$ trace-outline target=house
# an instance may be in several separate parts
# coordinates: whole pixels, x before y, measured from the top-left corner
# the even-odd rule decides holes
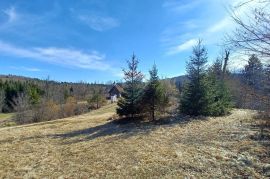
[[[116,99],[121,97],[121,93],[124,91],[122,87],[117,84],[114,83],[112,87],[109,91],[109,95],[112,103],[117,101],[118,100]]]

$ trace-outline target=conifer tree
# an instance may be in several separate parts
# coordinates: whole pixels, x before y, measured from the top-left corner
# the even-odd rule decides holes
[[[253,109],[259,109],[263,106],[262,101],[263,91],[264,87],[263,78],[264,74],[263,71],[263,65],[260,60],[256,55],[251,55],[249,59],[248,58],[248,63],[249,64],[245,65],[243,72],[243,76],[242,74],[244,85],[243,83],[245,94],[245,99],[244,97],[245,103],[245,107]]]
[[[157,119],[156,118],[156,113],[162,108],[168,104],[168,101],[167,96],[165,96],[164,90],[162,84],[160,83],[158,75],[158,71],[156,65],[154,64],[152,68],[149,72],[150,75],[150,79],[147,85],[144,90],[142,98],[142,105],[140,105],[144,108],[141,110],[147,111],[149,112],[152,119],[153,120]]]
[[[5,99],[5,93],[4,88],[3,90],[1,86],[0,88],[0,114],[2,111],[2,109],[4,105]]]
[[[117,106],[118,104],[117,113],[118,115],[123,116],[134,118],[135,115],[140,113],[138,104],[142,88],[142,84],[143,74],[136,68],[138,68],[138,64],[139,62],[135,55],[133,54],[131,58],[131,60],[127,61],[128,66],[128,70],[123,70],[124,74],[124,78],[125,82],[124,87],[124,91],[122,95],[122,98],[118,101]]]
[[[256,89],[259,89],[261,85],[263,74],[263,66],[260,60],[257,56],[253,55],[249,58],[248,63],[244,69],[244,77],[247,84],[252,87]]]
[[[193,47],[193,53],[191,57],[190,55],[190,60],[187,64],[186,71],[187,69],[188,77],[189,81],[184,88],[180,101],[180,111],[185,114],[194,115],[207,115],[208,109],[207,85],[206,82],[206,73],[207,53],[206,48],[202,45],[202,41],[200,40],[199,40],[197,45]]]
[[[94,89],[93,87],[93,92],[91,96],[88,100],[88,104],[93,105],[94,105],[96,109],[100,108],[106,101],[105,94],[104,96],[104,91],[102,87],[103,86],[99,86],[95,84]]]
[[[270,64],[266,64],[264,71],[263,87],[264,91],[264,98],[265,98],[264,102],[265,100],[264,105],[264,109],[266,112],[267,114],[268,112],[268,116],[270,119]]]
[[[214,63],[209,69],[207,75],[207,88],[208,108],[208,112],[207,110],[208,115],[217,116],[227,114],[230,109],[232,105],[231,102],[229,91],[226,85],[222,72],[222,61],[218,59],[214,62]]]
[[[187,65],[187,69],[189,81],[186,85],[180,100],[180,112],[191,115],[209,115],[213,116],[224,115],[230,110],[231,106],[231,102],[229,92],[226,86],[225,82],[224,77],[229,56],[229,53],[226,53],[225,62],[222,66],[222,60],[218,59],[215,62],[211,67],[207,69],[206,65],[207,61],[207,52],[205,48],[201,43],[200,39],[198,43],[193,49],[193,53],[188,64]]]

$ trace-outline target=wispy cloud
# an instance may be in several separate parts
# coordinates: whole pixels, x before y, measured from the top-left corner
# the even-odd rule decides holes
[[[92,29],[98,31],[105,31],[119,26],[120,24],[118,20],[114,18],[106,16],[87,15],[86,15],[79,15],[78,18],[80,21],[87,25]]]
[[[162,44],[166,49],[166,55],[172,55],[177,54],[189,49],[196,44],[196,39],[203,38],[204,44],[211,45],[215,44],[218,45],[223,38],[223,34],[230,30],[234,27],[232,19],[230,15],[226,13],[220,20],[216,21],[212,20],[215,19],[210,17],[206,21],[201,19],[201,16],[195,17],[192,16],[190,19],[186,19],[187,24],[183,23],[177,28],[173,25],[168,26],[163,32],[161,36],[161,40]],[[167,10],[173,8],[178,8],[176,7],[182,8],[186,10],[191,10],[197,7],[200,3],[205,6],[208,2],[212,7],[220,6],[223,2],[215,3],[211,0],[207,0],[203,1],[199,0],[184,3],[179,1],[171,0],[167,0],[163,6]],[[235,6],[235,1],[231,0],[226,2],[228,6]],[[181,18],[181,15],[176,15],[172,18],[177,19],[176,17]],[[206,14],[207,13],[211,14],[211,12],[207,12],[210,10],[206,10]],[[177,21],[175,24],[179,24]]]
[[[233,25],[232,19],[228,16],[227,18],[227,16],[225,17],[221,20],[215,23],[211,26],[208,28],[207,32],[212,33],[218,32],[219,31],[224,30],[228,28]]]
[[[169,26],[162,32],[160,40],[162,44],[166,51],[165,52],[166,55],[174,55],[183,51],[187,50],[191,48],[190,43],[192,46],[194,39],[197,39],[197,37],[200,37],[198,31],[200,30],[201,24],[200,22],[194,19],[189,19],[189,20],[174,24]]]
[[[162,6],[162,7],[171,12],[178,13],[183,13],[187,11],[191,10],[200,4],[201,1],[199,0],[188,1],[184,2],[186,1],[169,0],[165,0],[165,1]]]
[[[10,23],[16,21],[18,17],[18,15],[15,9],[15,7],[11,6],[10,8],[3,10],[3,12],[7,17],[8,15],[8,22]]]
[[[43,71],[41,69],[33,67],[18,66],[11,66],[10,68],[12,69],[25,71],[34,72],[38,72]]]
[[[45,48],[41,48],[37,47],[33,48],[23,48],[8,44],[0,41],[0,52],[7,55],[14,56],[21,58],[30,58],[34,60],[38,60],[53,64],[69,67],[74,68],[90,69],[99,70],[109,70],[112,68],[105,61],[105,55],[95,51],[88,52],[84,52],[80,50],[64,48],[51,47]]]
[[[257,0],[251,1],[248,2],[248,3],[241,6],[242,3],[243,5],[243,1],[241,0],[231,0],[231,3],[229,0],[228,4],[228,8],[231,9],[230,11],[242,19],[245,20],[249,18],[248,14],[251,14],[250,11],[256,8],[259,8],[261,5],[260,1],[255,1]],[[235,24],[232,18],[230,13],[226,13],[228,14],[223,17],[224,18],[214,23],[208,28],[207,32],[212,33],[214,33],[222,31],[227,31],[232,29],[235,28]]]
[[[229,61],[228,68],[232,71],[238,71],[244,68],[244,67],[248,62],[249,57],[248,55],[233,53],[235,54],[232,54]]]
[[[187,50],[191,48],[197,43],[197,39],[191,39],[175,47],[173,47],[170,49],[169,50],[167,53],[169,55],[177,54],[177,53]]]

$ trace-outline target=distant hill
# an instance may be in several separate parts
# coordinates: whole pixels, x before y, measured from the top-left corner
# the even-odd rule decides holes
[[[165,80],[169,80],[172,83],[176,85],[177,87],[181,86],[187,82],[188,82],[188,78],[187,75],[183,75],[179,76],[170,78],[163,79]],[[230,78],[236,80],[242,80],[243,78],[243,74],[237,73],[231,73],[227,76]]]
[[[8,80],[23,81],[30,81],[40,83],[42,83],[47,80],[43,79],[33,78],[27,77],[14,75],[8,74],[10,75],[1,75],[0,73],[0,80],[4,81]],[[182,86],[186,81],[187,83],[188,79],[187,75],[180,75],[182,76],[178,76],[169,78],[165,78],[164,80],[169,80],[169,81],[177,86]],[[61,82],[50,80],[48,81],[51,83],[59,84],[72,85],[80,85],[84,84],[89,85],[93,84],[93,83],[79,82],[73,83],[75,82]],[[243,78],[242,77],[242,75],[238,73],[233,73],[235,74],[231,74],[231,77],[239,79]],[[107,90],[110,89],[113,84],[102,84],[102,85],[106,86]],[[122,86],[124,84],[120,83],[116,83]]]
[[[188,79],[187,75],[183,75],[181,76],[174,77],[170,78],[167,78],[168,81],[169,79],[171,83],[174,83],[178,88],[178,86],[182,86],[184,83],[188,81]]]
[[[62,95],[67,93],[75,97],[79,100],[84,100],[89,96],[92,94],[93,90],[96,86],[100,86],[104,89],[104,93],[106,93],[107,94],[110,89],[112,85],[113,84],[99,84],[83,82],[76,82],[78,83],[70,82],[60,82],[47,79],[43,79],[33,78],[22,76],[13,75],[9,74],[10,75],[0,75],[0,81],[4,82],[7,81],[25,83],[25,82],[29,83],[34,84],[42,90],[46,90],[50,91],[51,96],[54,101],[61,101],[63,97],[64,96]]]
[[[0,73],[0,80],[4,81],[8,80],[21,81],[43,81],[37,78],[33,78],[21,76],[14,75],[8,74],[10,75],[1,75]]]
[[[21,81],[23,82],[28,81],[40,83],[44,83],[45,81],[49,81],[47,82],[57,84],[74,85],[79,85],[84,84],[88,85],[95,84],[97,83],[88,83],[83,81],[77,82],[68,82],[58,81],[47,79],[43,79],[27,77],[23,76],[14,75],[8,74],[10,75],[1,75],[0,73],[0,80],[5,81],[7,80],[12,81]],[[103,84],[99,84],[102,85],[106,86],[108,85]]]

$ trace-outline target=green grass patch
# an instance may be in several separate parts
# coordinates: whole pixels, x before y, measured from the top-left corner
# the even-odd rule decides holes
[[[0,120],[3,119],[7,119],[11,118],[14,114],[15,113],[0,113]]]

